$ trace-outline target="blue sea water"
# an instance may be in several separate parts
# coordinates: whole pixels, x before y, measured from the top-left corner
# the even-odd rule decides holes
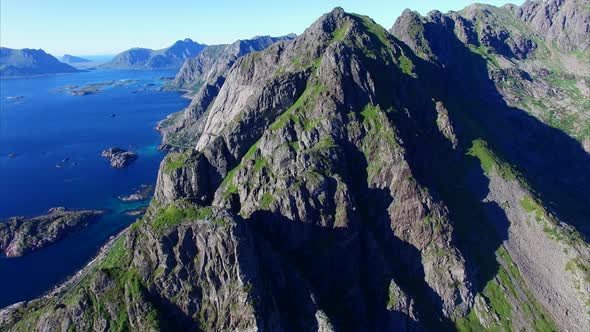
[[[50,207],[63,206],[69,209],[110,209],[110,213],[88,227],[47,248],[16,258],[0,257],[0,307],[39,296],[86,264],[108,239],[136,219],[122,213],[146,203],[122,203],[116,196],[131,193],[142,184],[155,184],[158,167],[164,154],[156,149],[161,140],[154,128],[158,121],[187,106],[189,101],[178,92],[157,91],[162,84],[160,78],[174,76],[173,71],[120,71],[96,70],[79,73],[21,79],[0,79],[0,220],[13,216],[31,216],[45,213]],[[111,168],[107,160],[100,156],[101,151],[113,145],[137,152],[140,157],[124,170]],[[132,84],[121,86],[109,86],[99,93],[85,96],[77,96],[51,90],[74,84],[80,86],[112,80],[135,80]],[[70,158],[60,167],[55,167],[66,158]]]

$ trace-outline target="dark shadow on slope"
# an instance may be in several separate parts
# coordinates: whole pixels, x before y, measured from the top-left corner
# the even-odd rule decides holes
[[[489,180],[482,170],[478,159],[465,155],[474,139],[486,140],[494,151],[523,174],[531,189],[554,214],[577,229],[587,238],[589,234],[590,199],[589,192],[583,188],[589,188],[590,163],[588,155],[579,143],[561,131],[546,125],[522,110],[508,106],[487,74],[487,64],[482,57],[472,52],[456,39],[451,27],[448,32],[436,26],[427,29],[427,34],[435,52],[445,67],[438,66],[416,57],[412,57],[419,79],[412,83],[414,90],[407,100],[409,112],[394,114],[391,118],[399,129],[408,152],[408,161],[418,182],[428,188],[448,207],[455,230],[454,241],[477,275],[477,292],[497,273],[498,267],[495,256],[495,251],[507,237],[510,222],[502,208],[497,203],[484,201],[489,191]],[[435,100],[443,102],[455,127],[460,144],[457,150],[453,149],[450,142],[441,134],[436,125],[437,115],[434,102],[423,97],[433,96]],[[409,48],[400,42],[409,53]]]
[[[352,214],[349,227],[334,228],[317,225],[321,211],[305,211],[311,215],[306,221],[292,221],[279,214],[268,211],[255,211],[248,220],[258,234],[268,241],[273,249],[296,270],[308,283],[318,307],[323,310],[337,331],[375,331],[392,330],[409,331],[422,330],[426,327],[441,330],[451,330],[449,321],[443,318],[441,312],[441,300],[425,281],[424,272],[421,263],[421,253],[415,247],[396,238],[392,233],[387,209],[392,202],[392,198],[388,190],[369,188],[367,184],[366,161],[364,155],[353,146],[340,142],[347,162],[336,167],[344,168],[339,173],[350,187],[356,209]],[[389,299],[389,285],[393,281],[414,300],[421,322],[417,322],[405,313],[386,310]],[[297,304],[283,292],[278,292],[282,312],[295,312]],[[324,205],[336,208],[333,201],[335,182],[326,190],[326,196],[333,200]]]
[[[497,274],[499,267],[495,253],[503,241],[507,239],[509,222],[503,210],[493,203],[482,203],[489,191],[489,181],[475,158],[465,155],[465,151],[454,151],[452,144],[437,128],[437,114],[434,101],[430,100],[432,87],[422,85],[426,82],[431,83],[427,74],[437,78],[440,69],[414,56],[408,47],[399,42],[404,52],[414,64],[418,75],[417,79],[405,74],[396,66],[392,65],[387,70],[370,59],[365,59],[370,71],[375,74],[376,87],[389,87],[387,91],[381,88],[376,91],[378,101],[382,109],[392,107],[398,111],[387,113],[392,125],[397,129],[406,150],[405,158],[409,165],[413,176],[420,186],[427,188],[434,199],[442,201],[449,210],[449,216],[454,228],[452,236],[453,245],[459,249],[466,261],[468,277],[473,283],[474,291],[479,291]],[[429,301],[422,301],[420,311],[441,321],[443,328],[453,329],[450,323],[442,319],[440,299],[425,283],[417,285],[416,280],[424,280],[420,252],[410,245],[400,240],[391,234],[389,220],[383,218],[374,224],[376,234],[380,234],[382,246],[395,256],[390,261],[404,262],[405,268],[396,277],[404,285],[414,286],[408,292],[418,299],[432,298],[437,306],[431,307],[424,306]],[[469,186],[465,175],[469,169],[472,173]],[[487,224],[488,215],[493,216],[494,222]],[[494,233],[493,224],[497,226]]]
[[[431,95],[429,89],[421,84],[426,77],[424,73],[438,73],[439,69],[414,56],[408,47],[399,42],[404,52],[416,66],[418,79],[404,73],[394,64],[385,65],[382,61],[366,56],[361,60],[375,81],[375,100],[370,100],[374,104],[379,104],[382,110],[391,109],[395,111],[386,113],[392,124],[397,129],[406,150],[405,158],[409,164],[413,177],[421,187],[427,188],[435,200],[442,200],[451,212],[449,216],[454,226],[451,243],[461,251],[466,261],[468,278],[473,284],[473,291],[479,291],[497,274],[499,267],[495,253],[498,248],[507,237],[508,221],[504,211],[490,204],[480,203],[488,194],[488,180],[479,164],[462,152],[458,153],[453,150],[452,145],[440,132],[436,126],[437,115],[434,102],[427,97]],[[362,211],[367,228],[371,230],[387,257],[388,262],[399,265],[392,273],[403,290],[416,300],[416,307],[429,330],[454,330],[453,324],[442,315],[442,300],[425,281],[421,252],[410,244],[400,240],[392,233],[387,208],[390,204],[386,203],[377,212],[369,210]],[[360,165],[361,167],[350,170],[350,174],[356,174],[355,191],[360,197],[360,206],[375,208],[375,202],[384,201],[371,189],[367,188],[365,171],[366,161],[363,155],[352,146],[346,148],[348,159],[346,165]],[[478,186],[471,191],[463,182],[463,171],[468,168],[474,169]],[[486,223],[486,209],[493,210],[500,226],[495,235],[492,227]],[[360,110],[369,100],[356,100],[357,95],[349,94],[347,101]],[[389,195],[386,202],[392,203]],[[362,89],[360,86],[349,90]]]
[[[386,307],[390,282],[393,278],[391,271],[383,271],[384,266],[373,263],[382,254],[366,243],[371,239],[370,233],[353,231],[341,228],[333,229],[290,220],[269,211],[257,211],[250,217],[249,221],[259,235],[269,242],[273,251],[277,252],[290,270],[296,271],[309,285],[308,289],[291,285],[287,287],[277,287],[277,281],[271,279],[277,276],[276,265],[267,263],[264,270],[271,274],[261,276],[271,288],[280,312],[282,313],[287,330],[298,331],[305,330],[317,331],[318,327],[314,317],[316,308],[321,309],[329,319],[336,331],[420,330],[421,325],[402,312],[387,312]],[[301,242],[300,246],[294,247],[290,245],[294,242]],[[372,283],[365,283],[369,277]],[[313,298],[316,304],[308,302]],[[307,238],[303,243],[299,238]],[[311,324],[300,324],[304,322]]]
[[[467,142],[477,138],[483,138],[508,162],[521,172],[534,193],[540,198],[545,206],[561,220],[575,227],[586,239],[590,239],[590,194],[590,155],[586,153],[580,143],[558,129],[548,126],[523,110],[507,105],[488,73],[485,59],[469,50],[452,32],[453,27],[443,31],[440,26],[430,23],[425,25],[425,34],[431,45],[435,54],[440,54],[439,59],[447,68],[441,69],[426,63],[421,64],[419,69],[421,77],[429,77],[430,89],[436,93],[436,98],[444,102],[453,118],[464,127],[463,141]]]

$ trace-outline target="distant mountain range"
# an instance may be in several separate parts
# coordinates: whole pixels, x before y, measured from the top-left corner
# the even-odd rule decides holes
[[[40,49],[39,50],[31,49],[19,49],[21,50],[0,47],[0,78],[32,76],[49,74],[66,73],[78,72],[79,70],[67,64],[60,62],[56,58]]]
[[[283,40],[289,40],[293,39],[297,36],[293,34],[279,37],[263,36],[256,36],[251,39],[239,40],[231,44],[214,45],[208,46],[197,56],[186,60],[172,84],[174,86],[181,89],[198,90],[207,80],[211,80],[224,73],[229,69],[238,58],[251,52],[260,51],[265,49],[274,43]]]
[[[74,56],[69,54],[65,54],[61,59],[61,62],[68,64],[72,64],[89,63],[93,61],[80,57]]]
[[[146,48],[133,48],[116,55],[113,60],[100,66],[101,68],[120,69],[141,69],[145,70],[156,69],[177,69],[181,67],[186,59],[198,55],[206,46],[187,38],[176,42],[171,47],[159,50],[154,50]]]

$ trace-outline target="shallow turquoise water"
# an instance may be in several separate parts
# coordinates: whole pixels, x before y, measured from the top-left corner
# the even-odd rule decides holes
[[[177,92],[157,91],[162,82],[159,78],[174,76],[173,71],[112,71],[100,70],[80,73],[23,79],[0,80],[0,180],[0,219],[18,215],[33,215],[45,213],[50,207],[63,206],[70,209],[93,208],[110,209],[110,213],[86,229],[54,245],[20,258],[0,258],[0,307],[40,295],[87,263],[108,238],[136,219],[121,214],[126,211],[146,203],[122,203],[115,197],[131,192],[142,184],[155,184],[159,164],[165,154],[156,150],[161,138],[154,128],[158,121],[188,105],[188,101]],[[80,86],[112,80],[137,80],[129,85],[108,87],[98,94],[77,96],[51,90],[73,84]],[[140,157],[125,169],[113,169],[99,153],[112,145],[137,152]],[[61,169],[55,166],[67,157],[67,161]],[[11,96],[24,96],[19,99],[7,99]],[[17,154],[11,159],[8,154]]]

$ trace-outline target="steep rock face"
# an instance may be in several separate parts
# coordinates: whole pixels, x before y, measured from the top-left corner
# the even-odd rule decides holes
[[[511,6],[510,8],[520,20],[524,21],[536,32],[540,35],[544,36],[546,41],[553,44],[560,50],[564,52],[579,51],[585,51],[590,49],[590,11],[586,3],[582,0],[564,0],[534,1],[528,0],[521,7]]]
[[[165,120],[159,123],[158,127],[163,136],[163,145],[172,148],[182,148],[195,143],[202,132],[204,124],[205,114],[224,83],[229,70],[238,58],[252,52],[264,50],[275,42],[293,39],[292,35],[281,37],[272,37],[266,36],[258,37],[248,40],[241,40],[229,45],[217,45],[209,46],[196,57],[188,59],[180,70],[172,83],[172,87],[196,91],[196,94],[188,108],[170,116]]]
[[[4,309],[0,314],[0,326],[3,330],[26,331],[47,331],[72,328],[97,331],[122,329],[146,331],[161,330],[208,330],[273,331],[310,329],[330,331],[332,325],[329,319],[316,305],[312,291],[297,270],[281,259],[265,240],[256,236],[245,221],[224,211],[195,206],[182,200],[167,206],[152,206],[143,221],[133,226],[124,237],[117,240],[105,258],[69,287],[44,298]],[[392,283],[395,294],[405,300],[403,293]],[[392,301],[400,309],[405,305]]]
[[[254,301],[248,276],[256,267],[256,259],[252,252],[253,241],[244,228],[235,224],[231,216],[215,214],[210,210],[193,218],[171,220],[168,211],[186,211],[179,207],[171,207],[160,215],[156,215],[153,226],[145,225],[136,227],[129,231],[126,237],[117,241],[106,258],[97,266],[78,284],[61,296],[39,300],[32,305],[52,308],[35,317],[21,319],[13,326],[13,330],[33,330],[46,331],[73,328],[84,330],[101,330],[128,329],[141,331],[187,329],[222,329],[254,330],[258,327],[264,327],[264,321],[258,321],[254,314]],[[208,224],[209,218],[217,218],[218,225],[212,222]],[[165,223],[176,221],[179,225]]]
[[[472,5],[461,11],[444,14],[435,11],[424,17],[407,10],[396,22],[390,32],[409,46],[421,57],[444,67],[454,66],[456,71],[463,75],[471,75],[466,72],[469,67],[456,60],[464,58],[465,48],[487,60],[488,64],[487,72],[506,101],[511,106],[523,109],[553,127],[563,130],[582,143],[586,150],[590,152],[590,123],[586,112],[590,105],[587,96],[590,90],[589,41],[588,35],[590,16],[587,9],[581,2],[574,0],[558,1],[527,1],[522,7],[508,6],[500,8],[484,5]],[[547,22],[540,24],[541,17],[546,17]]]
[[[407,10],[390,31],[431,64],[429,75],[440,71],[441,83],[434,91],[445,102],[446,118],[451,120],[451,127],[441,125],[440,130],[448,140],[450,130],[459,127],[458,143],[480,162],[485,173],[479,174],[467,165],[454,176],[462,180],[469,193],[453,192],[443,187],[456,185],[443,180],[453,165],[458,166],[456,157],[449,150],[442,152],[446,157],[421,156],[425,163],[437,162],[444,172],[425,171],[424,178],[432,182],[449,205],[458,222],[469,215],[462,210],[471,205],[467,199],[477,199],[483,210],[475,215],[488,220],[498,238],[503,244],[493,260],[501,263],[495,277],[480,280],[481,298],[491,305],[491,312],[499,312],[493,290],[496,286],[509,291],[503,300],[512,308],[523,307],[518,303],[538,302],[551,317],[560,328],[572,330],[588,329],[590,325],[587,315],[590,285],[583,272],[590,263],[587,240],[589,235],[587,206],[590,198],[583,188],[588,185],[589,156],[585,143],[588,139],[586,132],[588,100],[583,97],[588,85],[588,67],[583,64],[588,55],[586,43],[580,41],[579,48],[569,48],[567,37],[560,46],[555,40],[556,27],[540,30],[538,19],[529,17],[531,11],[551,17],[567,15],[573,19],[560,22],[561,29],[573,37],[583,35],[587,28],[579,18],[586,9],[579,2],[566,1],[527,2],[522,7],[510,6],[502,8],[480,5],[473,5],[461,11],[444,14],[432,12],[426,18]],[[487,327],[499,325],[507,329],[530,328],[530,313],[512,311],[510,323],[502,315],[486,316],[484,308],[476,304],[471,315],[459,325],[467,327],[474,323],[473,315],[477,316],[477,323]],[[474,235],[462,235],[469,227],[459,226],[458,236],[464,249]],[[483,267],[487,258],[478,254],[473,259]],[[562,129],[578,141],[572,139],[547,125]],[[449,203],[459,197],[466,200],[458,204]],[[572,51],[580,52],[581,57],[570,56]],[[446,122],[439,111],[439,124]],[[546,178],[547,171],[558,176]],[[566,119],[574,119],[575,125],[568,124]],[[457,91],[470,91],[468,96]],[[491,273],[483,268],[480,274]]]
[[[4,78],[11,77],[33,76],[38,75],[79,72],[79,70],[69,65],[60,62],[55,58],[42,50],[24,49],[19,50],[2,47],[0,49],[0,77]]]
[[[459,316],[471,305],[472,297],[466,269],[461,255],[454,247],[450,235],[452,231],[444,205],[431,197],[426,190],[412,181],[411,171],[404,159],[405,151],[396,137],[395,127],[386,114],[395,112],[393,106],[403,107],[401,96],[388,96],[375,88],[387,80],[411,83],[412,72],[404,73],[398,66],[405,53],[387,33],[368,18],[348,15],[339,9],[316,22],[302,35],[289,44],[275,44],[265,51],[241,58],[231,70],[224,85],[207,114],[203,133],[197,144],[197,150],[204,153],[216,145],[228,151],[222,159],[210,163],[225,180],[215,194],[214,205],[232,208],[260,223],[270,239],[282,234],[276,245],[295,260],[308,263],[299,265],[311,278],[318,297],[337,326],[386,326],[387,315],[373,317],[365,308],[379,308],[384,289],[363,290],[362,274],[355,274],[332,287],[346,289],[358,304],[344,309],[334,305],[345,300],[327,289],[328,282],[319,269],[340,251],[353,253],[353,258],[333,263],[335,271],[349,271],[362,260],[382,259],[389,263],[375,284],[388,286],[392,280],[410,280],[403,270],[414,271],[424,279],[411,296],[418,297],[422,308],[435,305],[445,317]],[[306,249],[328,241],[320,257],[312,257]],[[372,199],[379,208],[374,211],[363,211]],[[370,146],[381,146],[384,150],[373,153]],[[367,175],[365,167],[378,174]],[[225,169],[215,168],[221,162]],[[428,224],[429,213],[434,221]],[[367,55],[365,49],[376,52]],[[355,313],[353,318],[345,312]]]
[[[198,91],[201,86],[206,82],[211,81],[217,81],[216,77],[222,76],[231,66],[237,58],[249,53],[263,50],[274,43],[280,41],[293,39],[293,36],[278,37],[261,36],[246,40],[240,40],[228,45],[214,45],[206,47],[197,57],[187,59],[178,73],[172,83],[173,87]]]

